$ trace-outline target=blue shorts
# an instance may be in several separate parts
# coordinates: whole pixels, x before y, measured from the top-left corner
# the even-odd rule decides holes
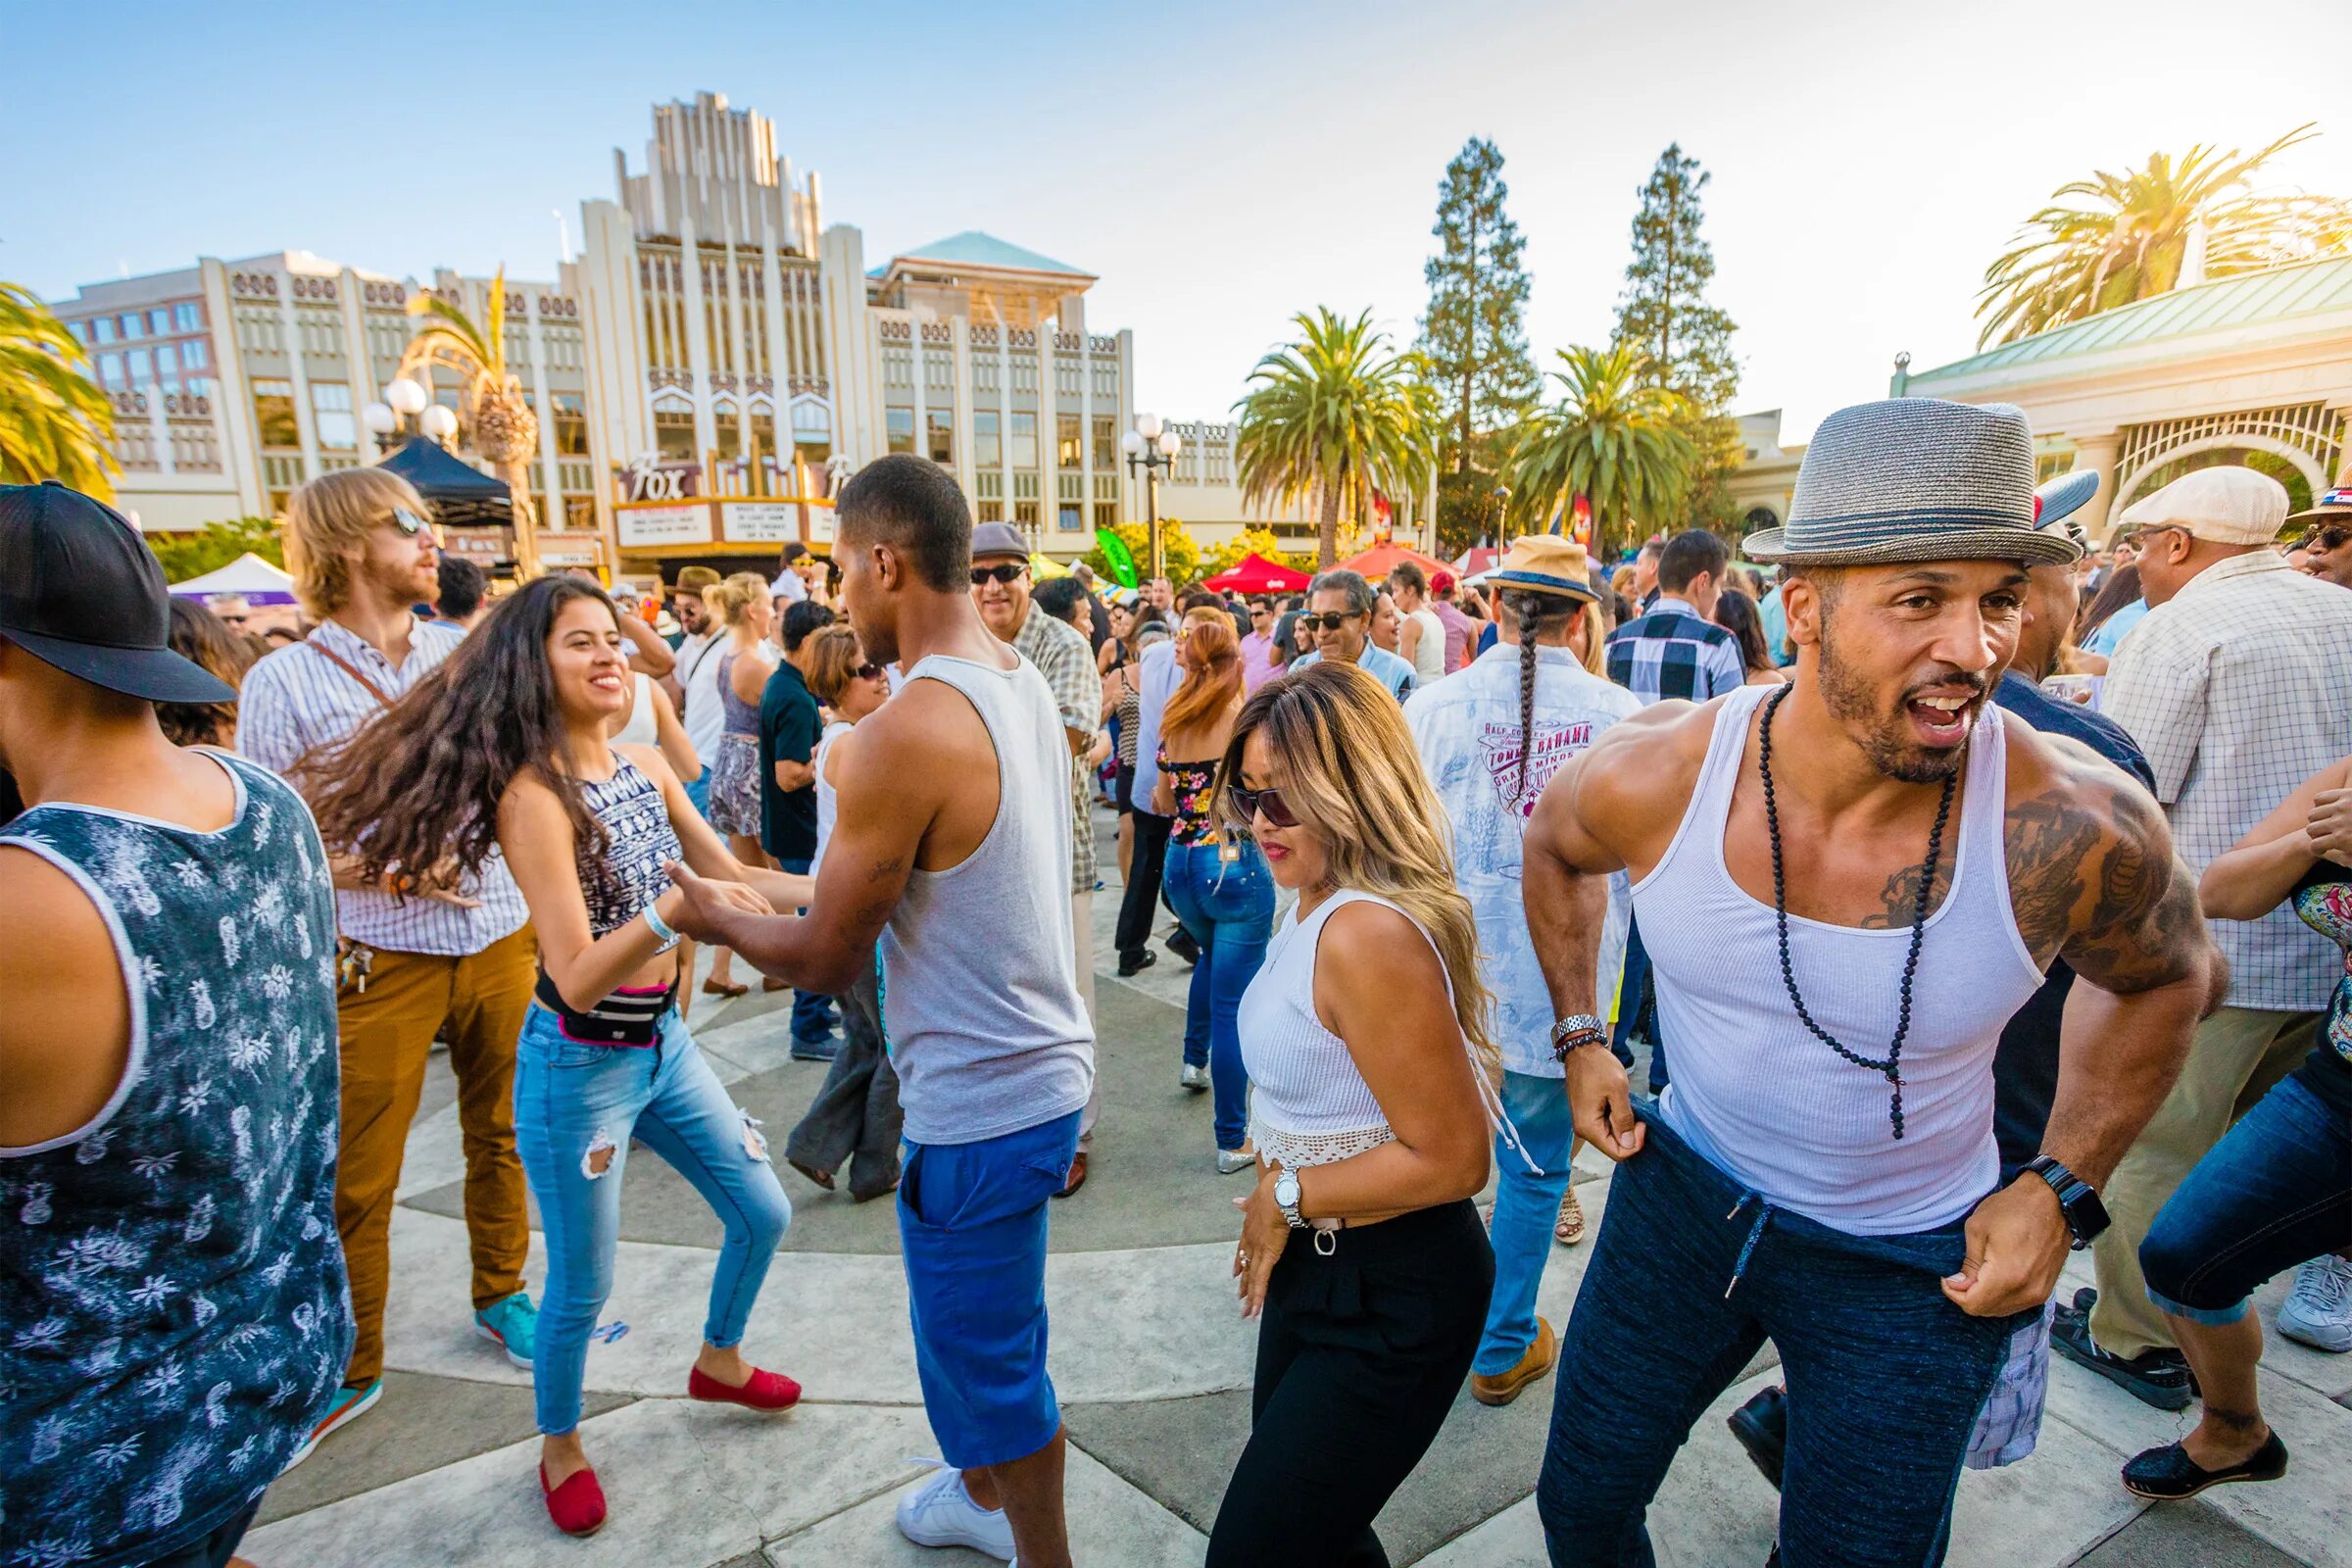
[[[945,1461],[962,1470],[1023,1459],[1050,1445],[1061,1423],[1047,1367],[1046,1269],[1049,1200],[1061,1189],[1075,1153],[1082,1111],[1073,1111],[1046,1123],[992,1139],[960,1145],[908,1144],[897,1201],[918,1372],[927,1414]]]
[[[693,781],[685,783],[684,787],[691,804],[708,821],[710,808],[709,796],[711,772],[708,763]]]

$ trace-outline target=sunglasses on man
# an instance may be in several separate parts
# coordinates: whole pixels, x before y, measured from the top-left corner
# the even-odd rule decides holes
[[[1309,612],[1299,615],[1299,624],[1315,630],[1337,631],[1350,621],[1362,617],[1364,612],[1327,612],[1318,614]]]
[[[1293,828],[1299,825],[1299,819],[1283,799],[1278,788],[1251,790],[1237,783],[1227,786],[1227,814],[1236,825],[1247,826],[1259,814],[1263,814],[1267,822],[1278,828]]]
[[[406,538],[416,538],[431,526],[423,517],[405,508],[394,508],[390,519],[397,530]]]
[[[2332,553],[2352,540],[2352,527],[2333,525],[2313,525],[2290,548],[2303,551],[2319,550],[2324,553]]]
[[[1030,568],[1025,564],[1005,563],[991,566],[976,566],[971,569],[970,578],[972,586],[976,588],[982,587],[992,581],[1007,585],[1027,574]]]

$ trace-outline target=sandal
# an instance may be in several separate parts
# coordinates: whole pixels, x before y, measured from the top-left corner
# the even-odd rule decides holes
[[[817,1187],[828,1192],[835,1190],[835,1179],[832,1173],[788,1157],[788,1163],[794,1169]]]
[[[1576,1246],[1586,1238],[1587,1223],[1579,1200],[1572,1187],[1563,1196],[1553,1234],[1556,1244],[1566,1247]]]
[[[747,995],[750,988],[746,983],[731,981],[721,981],[711,977],[702,983],[701,989],[704,994],[732,999]]]

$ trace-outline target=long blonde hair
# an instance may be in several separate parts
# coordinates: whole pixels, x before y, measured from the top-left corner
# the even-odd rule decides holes
[[[1375,894],[1397,905],[1430,935],[1450,981],[1455,1014],[1463,1034],[1491,1075],[1499,1069],[1499,1054],[1487,1027],[1493,1000],[1480,977],[1474,912],[1456,884],[1445,808],[1433,788],[1396,700],[1354,662],[1322,661],[1264,684],[1244,706],[1219,767],[1216,799],[1240,779],[1246,744],[1260,729],[1277,763],[1283,798],[1325,843],[1331,886]]]

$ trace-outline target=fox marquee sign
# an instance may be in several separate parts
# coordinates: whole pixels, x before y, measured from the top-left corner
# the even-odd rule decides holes
[[[699,499],[703,496],[703,466],[690,461],[662,461],[651,454],[641,456],[629,465],[615,467],[616,500],[623,505],[648,504],[671,504]]]

